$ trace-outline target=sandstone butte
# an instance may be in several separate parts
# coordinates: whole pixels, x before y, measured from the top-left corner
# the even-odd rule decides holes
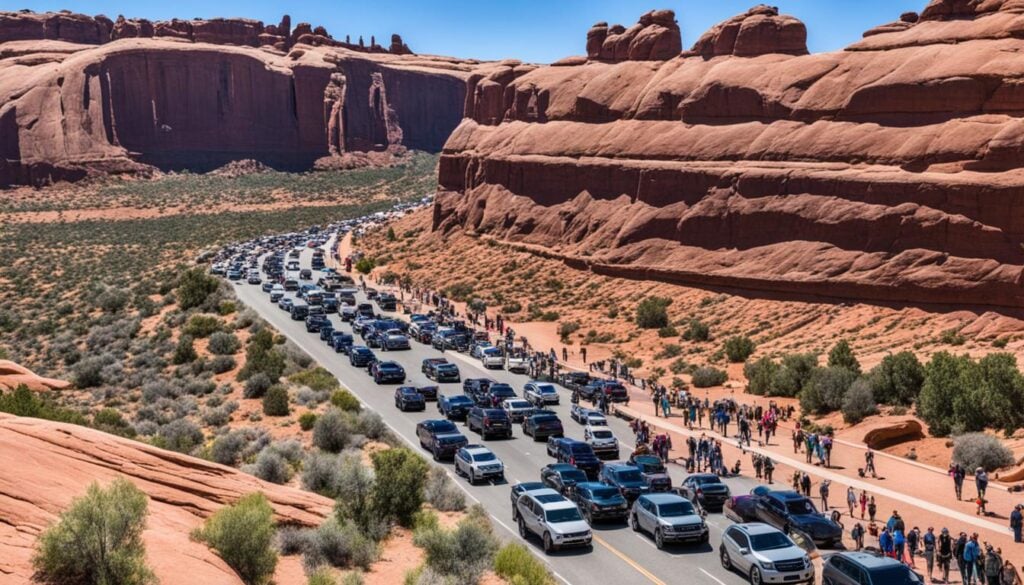
[[[309,492],[264,482],[235,469],[83,427],[30,418],[22,418],[0,413],[0,499],[3,516],[0,525],[0,585],[22,585],[32,580],[31,558],[38,534],[95,480],[104,484],[119,476],[127,478],[149,496],[149,512],[144,537],[148,562],[163,585],[203,585],[242,584],[236,573],[205,545],[190,540],[189,533],[223,505],[232,504],[243,495],[258,491],[265,494],[272,506],[279,524],[315,527],[332,513],[333,501]]]
[[[863,39],[835,53],[807,54],[805,24],[763,4],[715,26],[684,52],[673,12],[648,12],[633,28],[597,23],[586,35],[586,56],[570,57],[544,67],[509,61],[481,65],[467,80],[464,118],[443,148],[433,222],[439,232],[463,231],[490,236],[605,274],[772,295],[985,308],[1017,313],[1024,305],[1024,118],[1024,0],[934,0],[920,13],[901,14],[895,22],[867,31]]]
[[[397,146],[437,152],[461,119],[466,77],[479,62],[413,54],[397,34],[388,45],[334,40],[324,28],[301,23],[293,28],[287,15],[276,25],[243,19],[173,20],[164,22],[64,13],[21,12],[0,12],[0,186],[80,179],[98,173],[150,171],[154,168],[211,170],[237,159],[253,159],[278,168],[304,171],[318,159],[352,151],[386,150]]]

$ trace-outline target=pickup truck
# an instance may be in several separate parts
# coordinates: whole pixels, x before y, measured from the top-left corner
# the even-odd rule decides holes
[[[514,346],[505,352],[505,369],[514,373],[525,373],[529,370],[527,353],[523,347],[519,346]]]
[[[595,380],[581,389],[580,392],[581,397],[590,400],[596,400],[602,391],[610,402],[620,402],[628,404],[630,399],[629,394],[625,387],[617,381],[611,380]]]

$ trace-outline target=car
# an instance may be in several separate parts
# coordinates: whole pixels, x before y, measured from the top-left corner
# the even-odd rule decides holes
[[[324,342],[330,346],[334,331],[333,325],[328,321],[327,323],[320,326],[319,333],[320,340]]]
[[[299,288],[299,284],[297,280],[288,278],[290,279],[284,279],[283,286],[286,291],[297,291]]]
[[[898,560],[880,555],[862,551],[852,552],[844,552],[829,555],[823,562],[822,585],[918,585],[924,583],[923,578]]]
[[[311,269],[301,269],[299,272],[299,278],[302,280],[312,280],[312,273]]]
[[[417,391],[414,387],[403,386],[396,389],[394,395],[394,402],[396,407],[403,412],[408,411],[421,411],[426,409],[426,401],[422,394]]]
[[[763,523],[756,523],[733,524],[724,531],[719,548],[719,556],[722,567],[728,570],[738,572],[749,580],[751,584],[797,583],[814,584],[815,568],[806,552],[795,544],[788,536],[774,527]]]
[[[227,279],[234,281],[241,280],[242,276],[241,270],[235,268],[231,268],[227,270]]]
[[[348,305],[342,305],[338,311],[340,319],[344,322],[351,322],[355,320],[356,316],[356,310],[354,306]]]
[[[283,299],[285,292],[284,288],[279,285],[274,285],[274,288],[271,289],[269,299],[271,303],[277,303]]]
[[[433,368],[435,364],[443,363],[447,363],[447,360],[444,358],[424,358],[421,363],[421,372],[429,377],[428,371]]]
[[[517,503],[519,496],[525,493],[543,489],[547,490],[550,489],[541,482],[520,482],[512,485],[510,492],[511,505],[513,520],[517,522],[518,516]]]
[[[332,334],[330,345],[334,349],[336,353],[347,353],[354,346],[354,337],[350,334],[335,330]]]
[[[295,301],[290,308],[290,316],[293,321],[304,321],[309,314],[309,306],[301,301]]]
[[[692,474],[685,478],[677,490],[679,494],[689,499],[702,508],[710,512],[721,512],[731,496],[730,488],[722,482],[718,475],[709,473],[700,473]]]
[[[467,379],[463,380],[463,389],[464,393],[476,402],[481,402],[492,384],[496,383],[495,381],[485,378],[476,378],[474,379]]]
[[[548,441],[548,454],[558,461],[574,465],[585,472],[591,480],[597,479],[602,465],[601,461],[594,453],[590,445],[585,442],[572,439],[550,437]]]
[[[470,356],[478,359],[482,357],[482,352],[484,349],[494,347],[494,345],[490,341],[485,340],[474,342],[470,350]]]
[[[376,384],[391,383],[396,383],[401,384],[405,382],[406,376],[405,370],[399,363],[392,361],[377,361],[369,366],[369,372]]]
[[[468,440],[458,430],[453,422],[446,420],[425,420],[417,424],[416,431],[420,446],[430,451],[435,461],[454,457],[455,453],[462,447],[468,444]]]
[[[667,492],[672,490],[672,481],[666,467],[660,458],[656,455],[640,454],[631,454],[628,463],[633,465],[640,470],[648,487],[651,492]]]
[[[362,316],[369,319],[373,319],[375,316],[374,312],[373,307],[370,303],[361,303],[356,306],[356,313],[358,316]]]
[[[523,493],[517,502],[518,529],[521,537],[526,539],[535,534],[541,539],[544,552],[549,554],[558,549],[575,546],[590,547],[592,539],[592,533],[590,527],[585,521],[576,505],[550,489]]]
[[[351,365],[357,367],[365,367],[375,362],[377,358],[373,351],[368,347],[360,345],[358,346],[354,345],[350,347],[348,352],[349,360]]]
[[[759,521],[775,527],[788,534],[792,531],[797,531],[808,536],[819,548],[831,548],[841,540],[842,530],[840,525],[818,512],[810,499],[794,491],[770,491],[758,497],[755,506],[755,515]]]
[[[507,399],[502,402],[502,406],[508,414],[511,421],[516,424],[521,424],[527,415],[529,415],[535,408],[528,400],[517,398]]]
[[[483,367],[489,369],[501,369],[504,367],[505,359],[502,351],[496,347],[488,347],[481,350],[479,358]]]
[[[268,280],[269,281],[262,282],[261,286],[261,290],[266,293],[270,293],[278,285],[273,282]]]
[[[475,431],[479,432],[485,441],[489,435],[495,435],[502,436],[509,439],[513,437],[512,425],[507,414],[503,409],[497,408],[485,408],[477,406],[469,410],[466,418],[467,426],[470,431]]]
[[[386,332],[381,336],[380,341],[381,348],[385,351],[396,350],[406,350],[410,349],[410,344],[408,339],[400,330],[394,329]]]
[[[664,549],[667,543],[688,541],[703,544],[709,542],[709,530],[705,521],[690,501],[676,494],[663,493],[641,495],[633,502],[630,513],[630,526],[636,532],[644,532],[652,536],[658,549]]]
[[[322,326],[330,326],[329,318],[324,315],[308,315],[305,320],[306,332],[319,332]]]
[[[642,472],[636,467],[627,463],[608,463],[603,466],[600,473],[600,481],[619,489],[625,499],[631,503],[641,495],[648,493],[650,489],[643,477]]]
[[[550,404],[556,405],[560,403],[559,395],[553,384],[543,382],[531,381],[524,386],[524,397],[534,403],[547,405]]]
[[[438,386],[432,385],[426,385],[422,386],[418,386],[417,389],[424,397],[428,401],[437,401],[438,399],[439,391]]]
[[[620,454],[619,444],[618,440],[608,426],[595,426],[587,425],[584,429],[584,441],[589,444],[598,458],[603,459],[618,459]]]
[[[326,294],[323,298],[322,303],[325,313],[330,314],[337,313],[339,308],[339,304],[337,298],[332,295],[328,296]]]
[[[604,380],[598,379],[591,382],[579,389],[580,396],[588,400],[595,401],[599,394],[603,392],[609,402],[620,402],[625,404],[629,404],[629,397],[628,390],[619,382],[615,380]]]
[[[481,401],[485,406],[498,407],[507,399],[513,399],[518,397],[514,389],[511,385],[502,383],[496,383],[489,386],[487,392],[483,395]]]
[[[450,420],[465,420],[470,410],[475,406],[473,401],[468,396],[460,395],[445,396],[443,395],[439,397],[437,407],[440,413]]]
[[[425,374],[427,378],[440,382],[454,382],[456,383],[461,381],[461,373],[456,365],[443,360],[439,362],[431,362],[428,366]]]
[[[607,419],[602,412],[596,409],[585,407],[579,404],[573,404],[570,410],[570,417],[575,421],[585,426],[589,425],[596,426],[607,426]]]
[[[620,521],[625,521],[629,513],[629,504],[617,489],[599,482],[581,482],[576,484],[569,497],[573,501],[577,504],[587,522],[592,525],[597,521],[609,520]]]
[[[522,424],[523,433],[532,437],[534,441],[547,440],[547,438],[553,436],[560,437],[564,436],[564,431],[562,423],[555,413],[551,411],[534,411],[533,413],[525,417]]]
[[[382,311],[395,311],[397,307],[397,299],[392,293],[380,293],[375,300],[375,301]]]
[[[416,328],[415,334],[413,336],[418,342],[428,345],[432,343],[433,336],[439,327],[434,323],[430,322],[419,324]],[[412,326],[410,329],[410,334],[412,334]]]
[[[589,373],[576,371],[570,371],[559,374],[555,381],[570,391],[574,390],[579,391],[593,380]]]
[[[504,467],[502,461],[489,449],[481,445],[466,445],[457,451],[454,460],[456,473],[465,476],[471,484],[476,484],[478,480],[489,480],[504,481]]]
[[[286,297],[279,299],[278,307],[286,312],[290,312],[293,305],[295,301],[295,299],[291,297]]]
[[[369,300],[373,300],[377,298],[380,292],[373,288],[365,288],[365,294]]]
[[[540,474],[541,481],[548,487],[555,490],[563,495],[571,492],[578,483],[588,482],[588,477],[584,471],[571,464],[560,462],[550,464],[542,468]]]

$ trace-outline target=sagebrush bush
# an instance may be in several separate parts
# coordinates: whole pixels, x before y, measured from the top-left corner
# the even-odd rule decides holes
[[[300,427],[303,431],[310,431],[314,426],[317,419],[317,415],[312,412],[306,412],[300,415],[298,420]]]
[[[238,573],[244,583],[248,585],[262,585],[269,582],[272,577],[277,564],[277,554],[272,545],[275,535],[273,511],[263,494],[255,493],[243,497],[234,505],[223,508],[207,519],[203,527],[195,535],[216,551],[222,559]]]
[[[160,427],[157,433],[157,442],[160,447],[184,453],[188,453],[197,446],[202,444],[204,439],[202,430],[192,422],[183,418],[179,418]]]
[[[859,376],[847,367],[831,366],[815,368],[801,392],[800,397],[800,406],[804,413],[826,414],[838,410],[842,407],[844,398],[850,387]]]
[[[179,365],[190,363],[196,360],[198,355],[194,347],[193,338],[187,335],[182,335],[175,349],[172,359],[172,364]]]
[[[952,458],[954,463],[959,463],[969,474],[979,467],[991,471],[1012,465],[1015,461],[1012,451],[1001,442],[997,437],[981,432],[963,434],[955,437]]]
[[[686,328],[681,336],[684,340],[701,342],[710,340],[710,327],[699,319],[693,318],[686,323]]]
[[[652,296],[644,299],[637,306],[635,319],[636,323],[640,328],[647,329],[659,329],[669,325],[669,321],[667,309],[672,303],[672,299],[663,297]]]
[[[78,583],[133,585],[148,585],[158,583],[155,575],[146,565],[145,547],[142,537],[145,526],[148,503],[146,494],[125,479],[117,478],[104,488],[93,482],[85,495],[72,501],[71,505],[39,537],[32,563],[35,574],[33,581],[58,585]]]
[[[268,416],[287,416],[290,412],[288,391],[283,385],[275,384],[268,389],[262,400],[263,413]]]
[[[301,371],[291,375],[288,379],[294,383],[306,386],[317,391],[332,391],[339,387],[339,383],[335,376],[325,369],[320,366],[315,368]]]
[[[203,314],[196,314],[190,318],[182,329],[183,333],[191,336],[195,338],[206,338],[223,328],[223,321],[216,316]]]
[[[423,491],[428,469],[427,463],[416,453],[406,448],[398,447],[373,453],[371,457],[376,478],[372,499],[375,510],[382,519],[393,520],[404,526],[410,526],[414,515],[421,507],[423,500]]]
[[[438,467],[431,467],[424,488],[424,500],[439,511],[460,511],[465,509],[466,505],[464,493],[457,487],[444,470]]]
[[[733,336],[726,340],[723,347],[724,352],[731,363],[741,363],[746,361],[753,353],[755,349],[755,344],[749,337],[743,336]]]
[[[454,578],[457,583],[477,583],[484,572],[491,568],[499,544],[485,516],[471,515],[462,520],[454,530],[446,530],[441,528],[421,531],[414,534],[414,543],[425,550],[425,566],[442,575]]]
[[[361,454],[356,452],[342,455],[338,460],[338,464],[334,481],[334,490],[336,494],[346,496],[337,500],[336,507],[336,514],[341,521],[347,522],[351,521],[369,533],[381,519],[386,519],[379,513],[377,504],[374,500],[376,483],[374,472],[363,463]]]
[[[343,389],[338,389],[331,394],[331,404],[344,411],[353,412],[361,412],[361,405],[357,397],[347,390]]]
[[[285,526],[278,530],[276,537],[277,548],[281,555],[289,556],[304,553],[309,545],[312,530],[293,526]]]
[[[246,381],[243,392],[244,398],[262,398],[273,384],[270,378],[265,373],[257,373]]]
[[[377,559],[378,548],[375,542],[363,534],[355,524],[340,523],[332,517],[310,534],[308,544],[304,553],[303,564],[308,571],[326,565],[343,568],[356,567],[367,569]]]
[[[233,333],[222,331],[217,331],[210,336],[208,348],[210,352],[216,355],[234,355],[239,351],[241,344],[238,338]]]
[[[207,274],[200,267],[183,272],[179,278],[176,296],[179,306],[184,310],[200,306],[204,304],[208,296],[217,291],[219,284],[217,279]]]
[[[359,413],[357,417],[357,427],[359,432],[368,438],[374,440],[378,440],[384,438],[388,432],[387,425],[379,414],[373,411],[365,411]]]
[[[321,452],[312,452],[306,456],[302,468],[302,484],[304,489],[323,495],[332,499],[338,496],[338,484],[339,464],[337,455]]]
[[[215,374],[223,374],[235,368],[237,364],[234,358],[228,355],[219,355],[216,356],[208,362],[209,371]]]
[[[216,438],[213,443],[210,450],[210,456],[213,461],[226,465],[233,466],[239,461],[242,452],[248,445],[252,439],[244,429],[232,430],[227,433]]]
[[[318,418],[313,429],[313,444],[319,449],[333,453],[341,452],[349,443],[354,431],[354,424],[349,416],[337,408],[331,408]]]
[[[695,387],[700,388],[705,388],[724,384],[728,377],[726,372],[709,366],[696,368],[692,375],[692,382]]]
[[[848,424],[857,424],[867,417],[877,413],[878,410],[871,383],[867,380],[862,378],[855,381],[846,393],[843,399],[842,406],[842,410],[844,421]]]
[[[309,575],[307,585],[338,585],[338,583],[329,569],[318,569]]]
[[[249,472],[262,480],[277,484],[285,484],[292,478],[293,470],[283,456],[268,447],[261,452],[250,469],[245,470]]]
[[[502,577],[507,581],[519,585],[554,585],[554,579],[547,567],[526,549],[521,543],[508,543],[499,550],[494,559],[494,567],[495,573]]]

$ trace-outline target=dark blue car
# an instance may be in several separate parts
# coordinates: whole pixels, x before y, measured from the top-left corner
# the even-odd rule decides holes
[[[617,488],[602,483],[596,482],[583,482],[576,485],[571,497],[582,512],[585,519],[591,524],[599,520],[606,520],[625,521],[629,512],[629,504]]]
[[[444,416],[450,420],[465,420],[470,409],[474,407],[474,401],[465,395],[454,395],[452,396],[441,396],[438,400],[438,409]]]
[[[354,343],[353,335],[338,331],[332,331],[331,346],[338,353],[347,353]]]
[[[348,353],[350,362],[350,364],[356,367],[364,367],[368,366],[376,361],[376,357],[373,351],[365,346],[352,346]]]

